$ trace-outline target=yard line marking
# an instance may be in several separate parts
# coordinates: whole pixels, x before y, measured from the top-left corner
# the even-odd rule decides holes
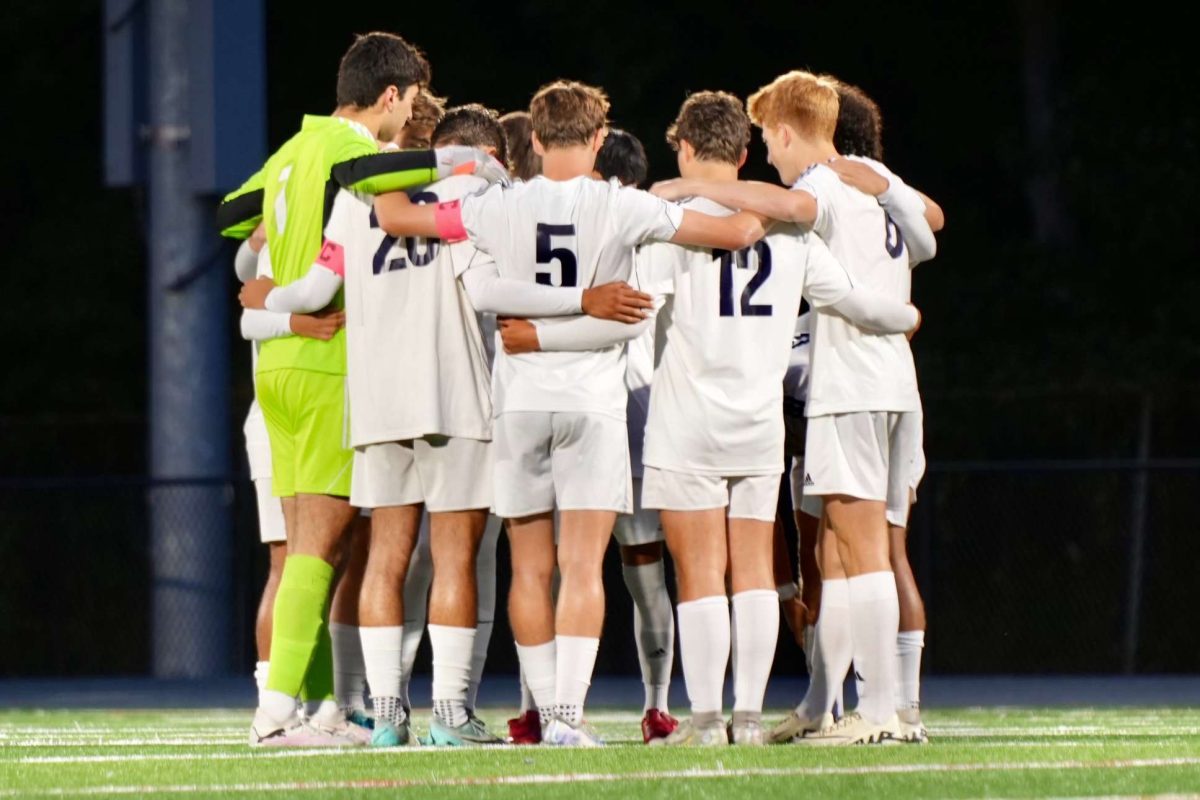
[[[552,785],[583,782],[590,783],[676,779],[684,780],[747,777],[836,776],[882,774],[915,774],[935,772],[979,772],[1051,769],[1120,769],[1183,766],[1200,766],[1200,756],[1179,758],[1049,762],[885,765],[854,767],[704,769],[610,773],[545,774],[472,778],[447,778],[416,780],[392,779],[266,783],[109,786],[0,791],[0,796],[138,795],[150,793],[169,793],[173,794],[264,791],[285,792],[305,791],[387,789],[513,785]]]

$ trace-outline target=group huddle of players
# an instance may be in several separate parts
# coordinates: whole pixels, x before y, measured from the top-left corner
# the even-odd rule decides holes
[[[921,406],[909,340],[921,317],[909,302],[912,266],[934,256],[942,210],[881,165],[879,110],[862,91],[827,76],[789,71],[742,101],[722,91],[689,95],[666,134],[682,176],[644,191],[645,151],[633,135],[608,129],[609,101],[599,88],[561,80],[538,89],[527,111],[503,116],[476,103],[449,108],[429,92],[430,66],[420,51],[395,34],[359,36],[340,62],[335,113],[312,117],[219,207],[223,235],[244,240],[237,257],[244,337],[255,342],[255,401],[246,423],[247,445],[271,567],[257,620],[259,700],[249,740],[258,746],[603,744],[583,716],[604,618],[603,556],[614,535],[635,609],[634,633],[645,686],[643,739],[654,745],[852,744],[927,739],[918,708],[924,612],[904,553],[907,518],[923,469]],[[522,708],[503,739],[474,711],[496,604],[495,547],[503,524],[513,559],[507,609],[521,669]],[[805,648],[811,680],[807,695],[787,718],[768,730],[761,714],[782,615]],[[425,631],[432,649],[432,714],[424,737],[415,733],[407,682]],[[737,181],[755,125],[783,185]],[[797,582],[776,510],[784,469],[788,469],[800,538]],[[666,707],[677,624],[691,717],[677,722]],[[858,687],[856,709],[844,709],[840,690],[852,663]],[[678,594],[673,608],[664,573],[664,541],[673,561]],[[721,700],[730,667],[735,701],[728,721]]]

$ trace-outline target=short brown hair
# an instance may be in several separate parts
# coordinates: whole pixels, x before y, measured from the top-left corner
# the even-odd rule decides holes
[[[527,181],[541,174],[541,158],[533,151],[531,139],[532,129],[530,114],[524,111],[514,111],[502,116],[499,121],[505,132],[508,147],[510,172],[519,180]]]
[[[778,77],[771,83],[761,88],[747,99],[747,111],[754,124],[764,127],[787,123],[803,136],[832,140],[836,128],[839,104],[836,81],[826,76],[817,75],[804,71],[794,70]]]
[[[838,82],[839,106],[837,125],[834,140],[835,148],[841,155],[855,155],[868,157],[879,161],[883,160],[882,131],[882,119],[879,107],[862,89],[854,85]]]
[[[666,140],[676,152],[681,141],[687,141],[695,151],[696,157],[701,160],[722,162],[737,165],[750,140],[750,120],[737,97],[729,93],[717,91],[702,91],[690,95],[683,103],[676,119],[667,130]]]
[[[373,32],[357,37],[340,61],[337,82],[337,106],[371,107],[389,86],[394,85],[402,93],[411,85],[425,86],[429,83],[431,75],[430,65],[419,49],[396,35],[384,32]]]
[[[430,147],[433,132],[445,113],[445,98],[438,97],[422,87],[414,99],[412,107],[412,116],[401,131],[399,136],[400,146],[407,149],[411,148],[426,149]]]
[[[560,80],[541,87],[531,100],[530,111],[533,130],[544,147],[568,147],[588,143],[595,134],[607,125],[607,115],[610,105],[606,96],[601,89],[577,82]]]
[[[446,144],[458,144],[481,148],[490,146],[495,149],[497,158],[503,163],[507,162],[506,136],[497,112],[478,104],[470,104],[453,108],[446,112],[433,131],[432,140],[435,146]]]

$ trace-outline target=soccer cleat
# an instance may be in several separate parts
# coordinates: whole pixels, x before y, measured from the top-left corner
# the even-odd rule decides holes
[[[780,744],[794,741],[801,737],[824,729],[833,727],[834,721],[833,715],[827,712],[819,718],[811,719],[799,716],[796,710],[792,710],[786,718],[774,727],[766,737],[766,741],[771,744]]]
[[[367,729],[373,729],[375,725],[375,719],[367,714],[365,710],[356,708],[348,710],[347,718],[351,723]]]
[[[363,744],[362,738],[352,731],[343,731],[318,725],[309,720],[302,720],[298,715],[281,724],[266,718],[260,710],[256,715],[251,729],[249,742],[252,747],[301,747],[299,748],[357,746]]]
[[[889,720],[883,723],[873,723],[865,719],[857,712],[851,712],[833,725],[794,740],[799,744],[814,746],[841,746],[859,744],[884,744],[897,742],[900,734],[900,725],[898,717],[894,714]]]
[[[603,746],[603,742],[594,730],[584,722],[574,725],[556,717],[545,726],[542,735],[543,742],[550,745],[561,746],[596,747]]]
[[[730,744],[748,746],[761,746],[765,744],[765,735],[761,723],[757,721],[745,721],[735,724],[731,722],[728,728],[728,739]]]
[[[645,744],[653,740],[665,738],[676,730],[679,725],[679,721],[666,712],[656,708],[652,708],[645,713],[641,723],[641,728]]]
[[[666,737],[650,741],[650,746],[693,746],[700,747],[729,745],[729,734],[722,720],[718,719],[711,724],[699,728],[689,719],[679,724],[675,731]]]
[[[504,744],[503,740],[491,733],[479,718],[471,716],[463,725],[456,727],[447,725],[435,717],[431,721],[429,731],[429,744],[436,746],[452,746],[456,747]]]
[[[922,744],[928,744],[928,731],[921,720],[919,708],[902,709],[897,712],[899,723],[899,734],[896,738],[907,743]]]
[[[396,724],[377,718],[370,739],[370,746],[375,747],[395,747],[406,746],[413,743],[410,721],[406,718],[403,722]]]
[[[516,718],[508,720],[509,734],[509,741],[513,744],[540,744],[542,740],[542,726],[539,714],[536,709],[529,709]]]

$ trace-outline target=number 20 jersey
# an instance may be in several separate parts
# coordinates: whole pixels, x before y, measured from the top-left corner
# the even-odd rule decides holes
[[[784,466],[784,428],[780,408],[796,318],[803,295],[815,309],[838,302],[852,290],[848,275],[819,238],[794,226],[776,226],[768,236],[752,247],[736,252],[659,244],[642,247],[636,258],[636,276],[644,292],[668,297],[656,320],[661,352],[652,380],[644,457],[645,465],[675,472],[726,476],[778,474]],[[685,207],[715,215],[731,213],[712,202],[694,198]]]
[[[343,189],[336,199],[326,230],[326,239],[345,248],[345,284],[350,446],[413,439],[432,434],[482,440],[491,440],[490,374],[477,316],[458,278],[477,253],[469,243],[448,244],[433,238],[388,236],[377,224],[371,204]],[[439,181],[411,198],[417,203],[455,200],[486,187],[486,181],[473,176],[456,176]]]
[[[666,240],[674,235],[682,219],[682,209],[643,191],[585,177],[556,182],[541,176],[511,187],[494,186],[485,193],[465,200],[462,207],[463,223],[471,242],[494,259],[501,277],[556,286],[590,287],[631,278],[633,247],[650,240]],[[508,355],[498,346],[493,372],[493,396],[496,415],[512,411],[601,413],[624,420],[627,405],[625,346],[620,343],[600,350],[577,352],[558,351]],[[555,325],[572,318],[539,319],[538,324]]]

